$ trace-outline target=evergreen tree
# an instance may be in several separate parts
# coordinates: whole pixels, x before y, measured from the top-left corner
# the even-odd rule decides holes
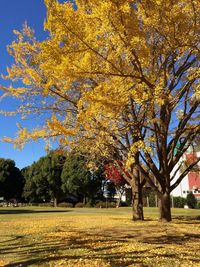
[[[23,176],[22,178],[21,171],[15,166],[15,162],[14,161],[10,159],[6,159],[0,158],[0,196],[4,197],[7,200],[14,198],[18,200],[21,200],[22,196],[22,192],[24,183]]]
[[[57,206],[57,203],[62,196],[63,195],[61,187],[61,174],[65,158],[65,157],[60,155],[56,155],[52,152],[45,157],[41,157],[38,161],[33,163],[30,167],[23,169],[23,174],[26,180],[26,183],[24,189],[24,196],[30,201],[35,201],[37,202],[53,200],[54,202],[54,206]]]
[[[102,189],[101,191],[102,179],[103,179],[101,171],[99,170],[95,172],[91,172],[87,166],[85,157],[76,153],[72,152],[67,155],[65,163],[63,169],[61,177],[62,179],[62,188],[65,193],[73,194],[77,196],[79,199],[79,201],[85,203],[89,201],[91,202],[100,197],[102,197]]]
[[[186,202],[189,208],[194,209],[196,207],[197,201],[193,193],[191,192],[189,193],[188,193],[186,198]]]

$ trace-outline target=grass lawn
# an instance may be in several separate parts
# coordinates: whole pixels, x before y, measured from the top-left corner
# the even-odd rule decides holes
[[[145,208],[145,215],[146,221],[142,222],[135,222],[131,221],[131,208],[107,209],[87,209],[41,208],[0,208],[0,266],[7,266],[11,267],[18,266],[38,266],[103,267],[150,266],[154,267],[157,266],[162,267],[191,266],[195,267],[200,266],[200,211],[196,210],[172,209],[173,221],[169,223],[161,223],[157,222],[157,209],[153,208]]]

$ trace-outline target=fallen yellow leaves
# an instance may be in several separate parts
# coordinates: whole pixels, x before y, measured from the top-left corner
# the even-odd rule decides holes
[[[96,210],[90,209],[90,211],[81,210],[75,213],[71,212],[57,213],[36,215],[32,214],[30,216],[24,215],[0,221],[0,234],[1,238],[0,249],[3,253],[4,257],[0,262],[0,266],[4,266],[8,264],[40,266],[87,267],[138,266],[181,267],[200,266],[200,254],[198,245],[200,232],[198,220],[176,219],[172,222],[168,224],[158,222],[152,219],[144,222],[132,222],[129,218],[129,214],[120,214],[120,209],[115,212],[107,210],[100,212]]]
[[[2,267],[6,265],[8,263],[6,262],[5,261],[0,259],[0,267]]]

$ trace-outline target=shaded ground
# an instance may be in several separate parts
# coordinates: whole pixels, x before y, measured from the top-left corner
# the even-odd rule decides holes
[[[30,209],[26,209],[14,208],[12,209],[0,209],[0,215],[5,214],[19,214],[34,213],[52,213],[67,212],[71,210],[63,210],[65,209],[59,210],[58,209],[54,210],[55,209],[48,210]]]
[[[197,211],[191,211],[191,216],[189,216],[190,211],[182,211],[182,216],[176,216],[179,211],[174,214],[175,219],[170,223],[159,223],[155,220],[156,210],[146,210],[147,221],[143,222],[132,222],[130,219],[130,209],[124,208],[119,209],[109,209],[105,210],[95,209],[70,209],[71,212],[60,212],[63,210],[41,210],[37,209],[29,214],[26,212],[17,214],[9,213],[11,214],[0,213],[0,266],[8,266],[12,267],[19,266],[73,266],[80,267],[84,266],[91,267],[96,266],[101,267],[152,266],[200,266],[200,217]]]

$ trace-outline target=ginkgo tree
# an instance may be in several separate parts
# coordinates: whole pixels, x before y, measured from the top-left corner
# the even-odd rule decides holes
[[[22,104],[16,112],[21,113],[24,117],[34,113],[42,115],[44,122],[42,126],[30,131],[20,126],[18,135],[14,141],[17,146],[22,146],[25,142],[39,138],[50,139],[58,139],[62,148],[80,146],[93,155],[100,155],[112,162],[122,172],[127,183],[131,185],[133,192],[134,219],[142,219],[142,203],[139,203],[142,185],[147,181],[157,193],[160,200],[160,220],[171,221],[170,200],[170,193],[181,181],[188,172],[199,160],[198,159],[186,168],[182,174],[177,178],[176,174],[181,165],[181,158],[191,144],[197,142],[197,137],[200,133],[199,114],[200,91],[199,86],[199,66],[200,46],[199,42],[200,10],[200,4],[198,0],[179,0],[175,1],[167,0],[107,0],[103,1],[91,0],[79,0],[75,1],[76,6],[69,1],[62,3],[56,0],[46,0],[47,14],[44,28],[49,34],[48,38],[39,42],[34,35],[34,31],[25,24],[21,32],[15,31],[16,39],[8,48],[8,52],[14,57],[15,63],[7,70],[8,74],[4,78],[13,82],[9,87],[1,87],[5,92],[4,96],[14,96],[20,99]],[[22,87],[16,87],[14,81],[21,81]],[[125,169],[118,164],[119,160],[124,162]],[[176,169],[178,161],[180,166]]]

